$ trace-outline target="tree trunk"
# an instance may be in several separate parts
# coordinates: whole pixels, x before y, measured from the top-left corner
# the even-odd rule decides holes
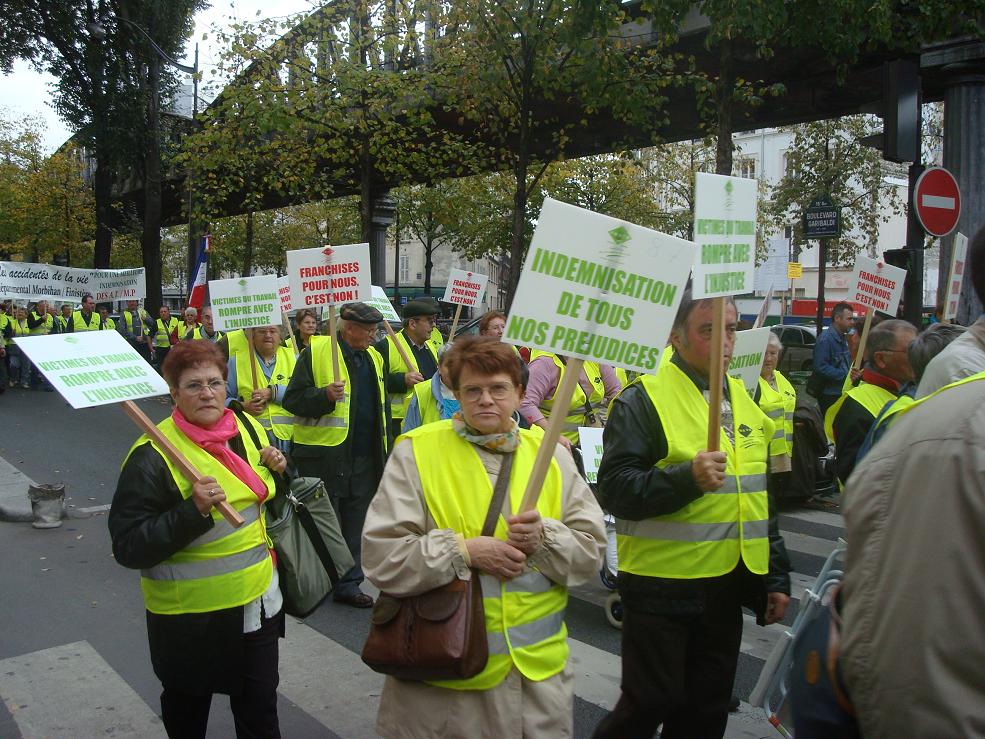
[[[95,245],[93,260],[93,268],[100,269],[109,268],[113,235],[110,226],[112,210],[112,187],[114,176],[109,160],[109,154],[97,146],[96,165],[93,184],[96,218]]]
[[[504,310],[509,311],[517,288],[523,264],[524,250],[524,234],[526,222],[526,210],[528,195],[526,184],[526,166],[522,166],[517,173],[513,207],[510,252],[509,279]]]
[[[370,243],[372,238],[372,220],[373,206],[372,173],[368,155],[368,143],[364,142],[360,170],[360,210],[362,237],[364,242]]]
[[[424,283],[424,291],[426,295],[431,295],[431,280],[434,263],[432,258],[434,247],[433,238],[429,235],[425,247]]]
[[[241,274],[242,277],[247,277],[251,275],[252,270],[254,239],[254,213],[251,211],[247,213],[243,266]]]
[[[148,68],[148,84],[149,90],[147,106],[148,128],[145,144],[144,180],[145,200],[142,236],[141,241],[143,260],[146,272],[147,297],[146,301],[154,316],[163,302],[160,225],[161,221],[161,167],[159,125],[160,116],[159,105],[159,69],[160,61],[156,54],[152,54]]]
[[[716,162],[716,173],[722,175],[731,175],[733,164],[733,147],[732,142],[733,124],[732,120],[734,95],[734,78],[732,44],[730,40],[725,39],[720,42],[720,71],[716,86],[717,135]]]

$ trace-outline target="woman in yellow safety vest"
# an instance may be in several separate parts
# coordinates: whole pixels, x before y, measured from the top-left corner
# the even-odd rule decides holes
[[[265,443],[263,428],[250,416],[224,408],[226,365],[222,352],[211,342],[189,341],[173,346],[162,368],[176,408],[157,428],[204,477],[191,484],[155,443],[141,435],[123,463],[108,522],[116,561],[127,568],[140,569],[152,665],[163,686],[161,701],[163,722],[169,736],[205,736],[213,692],[229,695],[238,735],[279,736],[277,713],[278,641],[285,631],[278,576],[264,527],[263,506],[275,493],[275,480],[286,468],[284,453]],[[239,528],[232,528],[214,506],[224,500],[246,520]]]
[[[769,443],[771,490],[774,495],[781,496],[792,474],[792,463],[794,416],[797,399],[795,390],[789,381],[776,369],[783,346],[778,336],[774,333],[770,332],[758,386],[754,398],[762,411],[772,420],[775,426],[773,436]]]
[[[385,738],[568,736],[572,735],[573,684],[564,619],[568,588],[591,579],[598,570],[605,539],[601,510],[566,450],[556,447],[534,510],[518,512],[543,436],[519,428],[514,418],[521,396],[521,368],[509,346],[486,336],[457,338],[445,361],[451,385],[462,407],[451,419],[426,424],[398,438],[363,528],[362,564],[367,577],[387,595],[403,597],[419,594],[459,579],[480,578],[489,658],[480,673],[466,679],[422,682],[385,678],[376,730]],[[508,491],[492,536],[481,536],[496,481],[508,458],[511,462]]]

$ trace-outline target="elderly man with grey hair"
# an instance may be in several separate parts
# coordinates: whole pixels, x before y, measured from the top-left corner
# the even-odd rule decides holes
[[[907,352],[910,344],[917,335],[916,328],[905,320],[886,320],[870,331],[865,351],[865,362],[860,383],[829,408],[825,416],[825,430],[835,444],[836,469],[839,480],[844,484],[854,469],[859,451],[876,419],[886,404],[905,393],[912,396],[914,375]]]

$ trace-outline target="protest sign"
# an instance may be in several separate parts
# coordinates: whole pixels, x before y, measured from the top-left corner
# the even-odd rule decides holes
[[[463,306],[473,308],[477,307],[481,302],[485,292],[488,281],[488,276],[469,271],[457,269],[451,269],[444,296],[442,301],[457,305],[449,335],[450,340],[454,339]]]
[[[523,268],[503,336],[505,342],[567,356],[565,373],[555,394],[555,408],[564,409],[569,405],[585,359],[643,372],[655,371],[675,317],[693,259],[693,243],[547,198],[545,199]],[[544,439],[528,481],[520,509],[525,511],[535,504],[564,420],[565,412],[551,414]]]
[[[293,307],[289,282],[287,275],[277,278],[277,284],[278,294],[280,301],[280,311],[283,313],[288,313],[292,311]]]
[[[290,292],[294,308],[317,307],[363,301],[371,297],[370,261],[368,243],[350,245],[334,246],[290,251],[286,253]]]
[[[774,287],[772,283],[770,285],[756,319],[752,328],[758,328],[763,326],[768,316],[774,291]]]
[[[502,341],[577,358],[609,364],[645,373],[655,372],[678,308],[693,258],[693,243],[547,198],[544,204],[523,268]]]
[[[906,273],[904,269],[860,255],[856,260],[854,274],[850,284],[854,291],[854,295],[848,297],[850,301],[895,317],[902,295]]]
[[[746,389],[750,394],[754,393],[758,383],[770,334],[770,328],[763,327],[736,332],[733,350],[728,370],[729,375],[742,381]]]
[[[15,343],[72,407],[77,409],[160,395],[169,393],[167,384],[117,331],[93,331],[80,333],[14,338]]]
[[[226,331],[276,325],[281,322],[280,304],[277,278],[271,274],[250,277],[213,280],[208,283],[215,328]]]
[[[604,429],[592,427],[578,427],[579,441],[586,481],[593,484],[597,483],[597,475],[603,452],[603,433]]]
[[[967,237],[959,232],[954,237],[951,262],[945,295],[943,321],[951,321],[956,318],[965,268],[967,245]]]
[[[371,297],[362,301],[378,309],[382,314],[385,321],[391,321],[400,323],[401,319],[394,309],[383,288],[372,284],[371,289]]]
[[[0,262],[0,296],[36,301],[44,299],[58,301],[70,301],[78,303],[85,294],[91,294],[97,303],[121,300],[139,300],[146,296],[145,272],[144,268],[114,270],[73,268],[37,263],[13,262]]]
[[[695,189],[694,238],[696,248],[693,279],[693,293],[695,298],[723,297],[752,291],[755,265],[757,198],[757,182],[751,179],[703,173],[697,173]]]

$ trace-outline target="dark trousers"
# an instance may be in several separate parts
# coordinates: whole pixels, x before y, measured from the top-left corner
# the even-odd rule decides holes
[[[662,723],[661,739],[720,739],[724,734],[742,634],[741,591],[742,578],[738,570],[709,582],[703,613],[694,615],[658,615],[625,609],[622,636],[622,696],[613,710],[598,726],[594,735],[595,739],[650,739]]]
[[[378,486],[379,480],[374,471],[375,467],[372,457],[355,457],[348,491],[330,491],[330,497],[341,527],[343,537],[352,555],[355,564],[341,579],[333,594],[337,598],[350,597],[360,592],[359,587],[364,580],[360,557],[362,531],[369,506]]]
[[[169,352],[171,347],[154,347],[155,357],[154,365],[158,372],[160,374],[165,360]]]
[[[279,682],[278,660],[279,656],[278,640],[282,632],[283,612],[270,619],[263,618],[259,631],[244,635],[242,691],[229,697],[238,739],[280,739],[280,734],[277,711],[277,689]],[[180,692],[180,687],[164,686],[161,696],[162,719],[170,739],[205,739],[212,697],[212,693],[200,695]]]

